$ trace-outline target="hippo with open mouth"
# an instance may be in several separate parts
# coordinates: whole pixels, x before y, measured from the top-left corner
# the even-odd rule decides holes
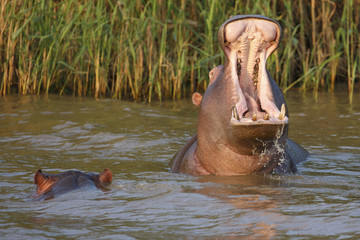
[[[258,173],[289,173],[298,171],[295,164],[306,159],[308,152],[300,146],[288,138],[288,128],[289,118],[286,104],[282,92],[270,75],[266,68],[266,59],[277,49],[281,36],[281,27],[277,22],[264,16],[255,15],[233,16],[222,24],[218,33],[218,41],[225,54],[225,63],[210,71],[209,76],[210,80],[209,85],[203,97],[198,93],[193,94],[193,103],[199,107],[197,134],[176,154],[170,164],[172,172],[200,175],[214,174],[219,175],[238,175]]]

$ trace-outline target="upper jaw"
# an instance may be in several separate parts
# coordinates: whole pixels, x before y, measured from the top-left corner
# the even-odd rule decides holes
[[[237,15],[228,19],[228,20],[223,23],[218,32],[218,41],[220,46],[225,53],[226,53],[226,37],[225,37],[227,25],[231,23],[238,23],[242,21],[254,21],[254,20],[258,22],[261,21],[265,23],[269,23],[273,25],[276,29],[276,38],[275,43],[272,48],[268,49],[268,56],[274,52],[278,46],[279,42],[280,42],[282,33],[282,29],[280,25],[275,21],[271,19],[261,15]],[[228,36],[228,40],[233,41],[237,36],[242,29],[238,29],[238,31],[234,31],[234,34]]]
[[[281,125],[289,123],[285,111],[285,104],[280,109],[276,106],[269,77],[266,68],[266,61],[269,55],[277,48],[281,33],[281,29],[278,24],[270,19],[260,16],[235,16],[224,23],[219,30],[219,38],[220,44],[227,58],[225,71],[228,71],[229,75],[234,87],[234,92],[232,100],[233,104],[231,111],[231,123],[237,125],[272,124]]]

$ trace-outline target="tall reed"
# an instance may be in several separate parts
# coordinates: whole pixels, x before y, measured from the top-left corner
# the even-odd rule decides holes
[[[220,25],[233,14],[261,14],[277,20],[283,26],[283,38],[279,48],[268,60],[268,68],[280,86],[286,91],[295,87],[303,91],[311,89],[315,91],[336,89],[337,83],[346,83],[349,90],[349,101],[352,102],[354,90],[360,75],[360,50],[359,23],[360,2],[356,0],[325,1],[285,0],[268,1],[264,0],[235,0],[231,1],[209,0],[167,0],[140,0],[128,1],[106,0],[91,1],[71,0],[52,1],[38,0],[1,0],[0,13],[0,96],[12,93],[27,94],[57,93],[84,96],[123,98],[151,102],[152,100],[177,99],[188,96],[194,91],[204,91],[207,87],[209,70],[223,62],[224,57],[217,43],[217,32]]]

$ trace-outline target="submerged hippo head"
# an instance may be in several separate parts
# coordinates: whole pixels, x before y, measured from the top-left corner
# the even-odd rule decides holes
[[[37,186],[36,192],[31,196],[36,200],[47,200],[71,191],[81,188],[87,187],[94,186],[102,190],[107,190],[106,186],[108,186],[112,181],[112,172],[106,168],[103,172],[99,174],[93,173],[83,173],[79,171],[68,171],[61,173],[53,175],[43,173],[40,168],[36,173],[34,179]]]
[[[210,83],[203,97],[198,93],[193,94],[193,103],[200,106],[197,133],[174,158],[172,162],[172,171],[196,174],[206,174],[231,175],[257,173],[270,173],[276,170],[283,172],[293,172],[297,170],[286,149],[287,141],[288,119],[285,101],[281,91],[269,74],[266,68],[266,60],[277,47],[281,36],[281,28],[278,23],[268,18],[257,16],[235,16],[226,21],[220,28],[218,34],[218,41],[225,55],[225,63],[212,70],[209,75]],[[290,143],[297,148],[296,144]]]

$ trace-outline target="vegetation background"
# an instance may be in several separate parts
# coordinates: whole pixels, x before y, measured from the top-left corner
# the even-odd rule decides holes
[[[352,101],[353,93],[360,76],[360,0],[235,0],[231,1],[211,0],[98,0],[94,1],[76,0],[0,0],[0,96],[13,93],[24,94],[41,94],[56,93],[68,95],[121,98],[150,102],[154,100],[177,99],[191,95],[193,91],[204,91],[207,87],[209,70],[223,62],[223,54],[217,43],[217,31],[221,24],[232,15],[245,14],[260,14],[271,18],[279,22],[283,29],[283,38],[279,48],[268,60],[267,65],[273,77],[284,91],[295,87],[302,91],[336,90],[337,82],[346,84],[349,92],[349,101]]]

